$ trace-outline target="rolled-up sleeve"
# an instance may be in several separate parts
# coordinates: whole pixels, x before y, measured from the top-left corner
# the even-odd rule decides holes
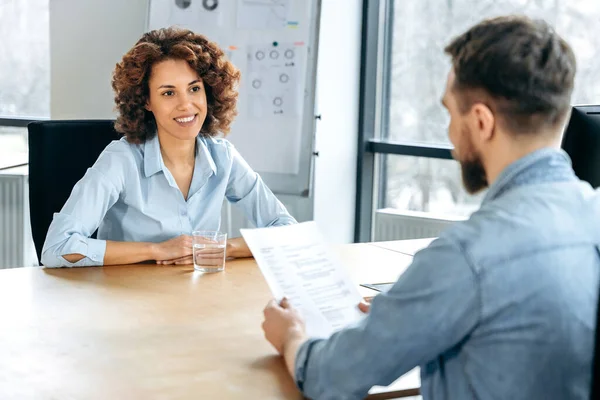
[[[295,366],[296,383],[306,396],[313,399],[363,399],[373,385],[387,386],[399,377],[417,366],[426,364],[457,344],[472,331],[479,319],[480,306],[479,287],[475,274],[459,247],[439,238],[428,248],[418,253],[412,264],[389,291],[374,297],[369,315],[356,325],[335,333],[328,339],[310,339],[298,349]]]
[[[41,263],[47,267],[62,267],[95,266],[103,264],[107,241],[89,238],[99,226],[108,209],[118,200],[123,187],[123,155],[121,151],[115,151],[116,143],[107,148],[79,182],[74,187],[69,198],[59,213],[55,213],[47,234],[42,252]],[[68,262],[63,256],[69,254],[80,254],[85,257],[75,263]]]
[[[233,145],[229,144],[229,152],[232,164],[231,171],[226,192],[226,197],[231,203],[240,208],[248,219],[257,227],[267,227],[293,224],[297,221],[290,215],[285,207],[277,198],[262,180],[260,176],[251,168],[238,152]]]

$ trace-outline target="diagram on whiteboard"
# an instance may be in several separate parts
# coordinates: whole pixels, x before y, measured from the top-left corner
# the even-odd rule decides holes
[[[302,63],[302,46],[295,46],[291,44],[280,44],[274,43],[269,46],[249,46],[247,55],[248,59],[248,72],[245,80],[248,96],[248,110],[251,118],[260,118],[270,116],[295,117],[301,114],[301,90],[303,83],[299,80]]]
[[[280,29],[285,27],[287,23],[290,10],[290,4],[291,0],[238,0],[237,26],[241,29],[260,29],[264,30],[271,29]]]
[[[149,29],[155,29],[175,25],[189,29],[199,33],[203,33],[207,27],[221,27],[222,23],[222,14],[221,9],[223,0],[154,0],[150,9],[149,24]]]

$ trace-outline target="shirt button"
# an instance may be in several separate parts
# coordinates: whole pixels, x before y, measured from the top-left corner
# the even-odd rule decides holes
[[[187,215],[187,211],[184,209],[182,209],[180,213],[182,215],[180,216],[185,216]]]

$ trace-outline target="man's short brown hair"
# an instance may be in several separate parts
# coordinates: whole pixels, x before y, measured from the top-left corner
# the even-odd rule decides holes
[[[556,127],[568,115],[576,68],[575,56],[569,45],[544,20],[533,20],[523,16],[505,16],[483,21],[456,38],[445,48],[445,52],[451,56],[455,77],[454,90],[457,96],[461,112],[467,112],[475,102],[482,102],[489,106],[499,118],[499,122],[509,131],[518,134],[538,131],[550,127]]]

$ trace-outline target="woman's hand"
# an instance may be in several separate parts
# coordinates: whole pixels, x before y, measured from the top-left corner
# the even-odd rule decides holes
[[[192,263],[192,256],[193,252],[192,245],[192,237],[188,235],[182,235],[154,245],[153,258],[156,260],[157,264],[188,264]]]
[[[252,257],[252,254],[248,246],[242,237],[238,237],[227,240],[226,255],[229,258],[241,258]]]
[[[193,257],[194,256],[190,255],[188,256],[184,256],[180,258],[171,260],[156,261],[157,264],[164,265],[186,265],[193,264]]]

